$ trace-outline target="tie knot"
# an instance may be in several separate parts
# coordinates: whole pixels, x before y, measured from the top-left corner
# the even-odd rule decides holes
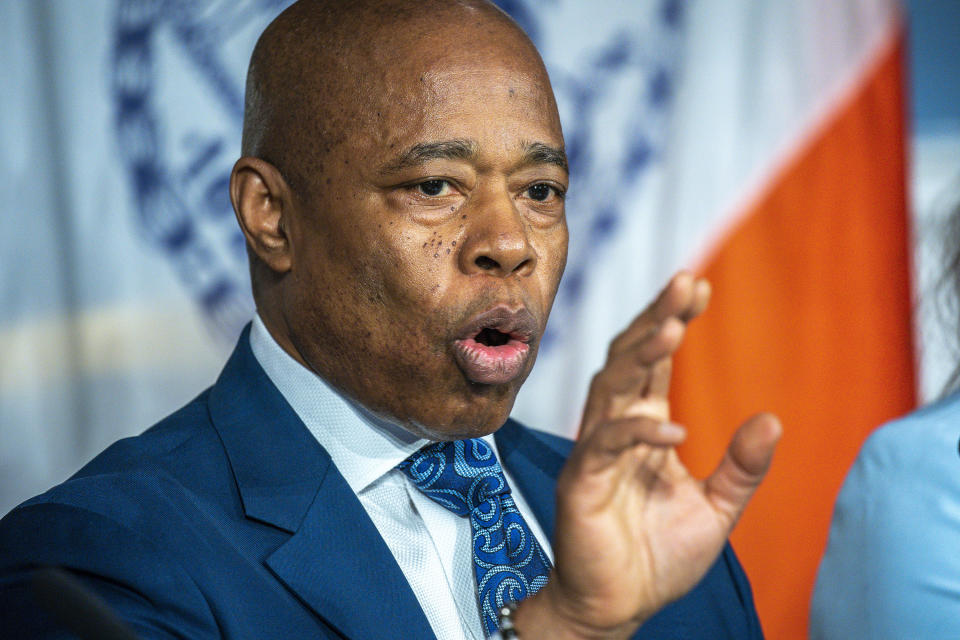
[[[489,504],[497,495],[506,494],[510,491],[501,467],[491,447],[481,439],[436,442],[425,446],[398,465],[412,480],[417,487],[430,498],[459,515],[468,515],[474,510]]]

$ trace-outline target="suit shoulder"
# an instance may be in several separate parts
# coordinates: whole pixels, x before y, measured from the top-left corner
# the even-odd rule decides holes
[[[222,548],[217,526],[242,517],[226,456],[208,416],[205,393],[138,436],[117,441],[63,483],[21,504],[0,520],[0,600],[8,593],[17,593],[27,584],[31,570],[38,566],[63,566],[81,575],[91,589],[105,597],[121,611],[144,610],[144,619],[151,619],[162,612],[189,610],[191,619],[206,620],[210,618],[195,575],[206,557]],[[186,638],[204,635],[185,633]]]
[[[511,418],[502,428],[507,436],[520,440],[533,447],[540,447],[565,459],[568,457],[575,443],[570,439],[540,430],[529,427]]]
[[[153,540],[110,517],[78,506],[46,502],[26,505],[16,508],[0,521],[0,620],[4,621],[4,629],[17,637],[51,637],[56,627],[47,610],[40,607],[34,595],[33,579],[35,568],[41,566],[60,567],[71,575],[85,590],[102,598],[110,608],[145,636],[162,629],[178,628],[180,637],[215,637],[216,623],[200,587],[176,556]]]
[[[189,493],[194,486],[202,487],[200,479],[211,466],[226,466],[225,454],[210,420],[206,402],[208,392],[204,392],[188,404],[139,435],[119,440],[111,445],[64,482],[25,502],[21,507],[48,504],[71,506],[112,517],[111,513],[134,503],[153,500],[149,495],[165,495],[167,499],[174,499],[176,495]],[[120,523],[124,520],[117,511],[116,520]]]
[[[131,465],[141,465],[180,447],[202,434],[205,426],[210,424],[207,402],[209,389],[183,407],[158,422],[140,434],[119,440],[111,445],[78,471],[74,477],[90,475],[107,470],[112,470],[126,468]]]

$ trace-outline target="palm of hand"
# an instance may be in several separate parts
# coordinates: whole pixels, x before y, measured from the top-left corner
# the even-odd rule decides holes
[[[559,586],[576,593],[581,606],[580,615],[583,621],[600,628],[633,626],[688,591],[705,573],[723,546],[733,521],[706,493],[705,484],[691,476],[679,460],[675,450],[640,444],[610,458],[606,465],[576,474],[577,489],[568,494],[573,498],[562,505],[558,520],[565,523],[572,535],[558,540],[557,557],[573,570],[569,575],[558,565]],[[559,490],[564,491],[563,483],[575,479],[561,478]]]

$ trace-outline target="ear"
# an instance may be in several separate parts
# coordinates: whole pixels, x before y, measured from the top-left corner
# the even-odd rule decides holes
[[[248,245],[271,270],[278,273],[284,273],[290,270],[292,262],[292,245],[288,234],[292,205],[292,193],[278,169],[262,159],[251,157],[241,157],[234,165],[230,180],[230,196],[235,213]]]

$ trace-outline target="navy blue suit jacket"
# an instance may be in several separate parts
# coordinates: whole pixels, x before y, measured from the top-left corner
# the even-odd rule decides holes
[[[252,356],[247,330],[216,384],[183,408],[139,436],[117,442],[64,483],[14,509],[0,523],[0,637],[58,636],[56,624],[36,604],[28,582],[31,570],[40,565],[56,565],[71,569],[143,637],[229,638],[434,638],[430,627],[398,565],[356,497],[333,464]],[[761,638],[748,582],[729,546],[702,581],[689,595],[667,607],[640,629],[637,638]],[[573,443],[508,422],[495,435],[502,459],[549,537],[554,533],[554,482]]]

